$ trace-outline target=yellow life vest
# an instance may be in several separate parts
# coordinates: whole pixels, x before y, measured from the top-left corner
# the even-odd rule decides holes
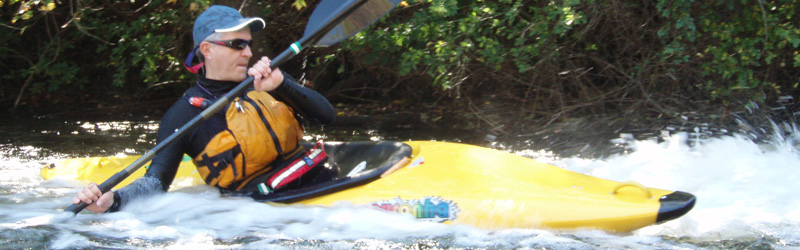
[[[303,130],[296,118],[292,109],[284,103],[276,100],[268,93],[260,91],[250,91],[241,97],[237,97],[229,104],[225,113],[227,127],[214,136],[207,144],[204,150],[193,159],[199,173],[208,185],[215,186],[226,189],[238,190],[245,186],[252,178],[266,173],[272,169],[271,163],[277,160],[283,160],[299,152],[302,148],[298,143],[301,138]]]

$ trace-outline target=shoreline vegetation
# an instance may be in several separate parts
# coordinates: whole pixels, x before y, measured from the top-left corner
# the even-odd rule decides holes
[[[641,131],[647,135],[658,127],[675,126],[691,131],[696,127],[724,128],[730,133],[741,131],[768,134],[758,129],[771,126],[770,121],[796,123],[800,100],[800,0],[772,1],[725,1],[659,0],[650,2],[581,0],[559,1],[406,0],[379,23],[334,47],[306,49],[281,69],[324,95],[337,106],[341,124],[387,128],[441,127],[478,131],[489,138],[506,139],[542,136],[572,130],[603,130],[613,134]],[[0,106],[6,115],[39,117],[124,116],[156,120],[195,80],[181,64],[191,47],[191,26],[196,15],[213,3],[241,8],[244,15],[264,17],[269,28],[254,41],[255,57],[274,54],[298,38],[317,0],[276,1],[190,0],[112,1],[0,0]],[[567,138],[548,145],[570,144]]]

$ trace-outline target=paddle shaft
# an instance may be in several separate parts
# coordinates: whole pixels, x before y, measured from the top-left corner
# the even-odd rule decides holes
[[[254,76],[248,76],[246,79],[235,87],[229,92],[220,98],[198,115],[184,125],[163,141],[150,150],[123,170],[115,174],[98,186],[102,193],[106,193],[129,176],[154,158],[156,154],[199,125],[227,106],[235,97],[240,95],[251,86]],[[310,34],[306,34],[291,47],[285,50],[271,61],[270,66],[273,70],[297,54],[305,47],[312,45],[361,6],[369,0],[359,0],[343,6],[334,13],[338,14],[332,18],[323,26]],[[73,204],[64,210],[77,214],[89,205],[81,201],[79,204]]]

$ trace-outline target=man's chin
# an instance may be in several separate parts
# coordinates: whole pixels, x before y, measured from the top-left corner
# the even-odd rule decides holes
[[[237,67],[234,74],[232,75],[237,76],[241,76],[240,78],[234,77],[235,78],[239,80],[234,80],[240,82],[245,80],[247,77],[247,67]]]
[[[247,77],[246,70],[235,70],[235,73],[231,74],[229,78],[229,81],[234,81],[239,82],[244,81]]]
[[[245,75],[241,77],[226,77],[223,79],[212,79],[215,80],[222,81],[237,82],[241,82],[243,81],[248,77]]]

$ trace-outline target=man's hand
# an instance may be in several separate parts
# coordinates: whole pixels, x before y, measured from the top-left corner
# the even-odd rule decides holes
[[[97,213],[102,213],[106,211],[113,205],[114,201],[114,193],[110,191],[103,194],[96,183],[90,183],[80,192],[77,195],[73,200],[73,204],[78,204],[82,202],[90,205],[85,208],[88,210]]]
[[[248,75],[255,77],[254,84],[255,90],[262,91],[271,91],[275,89],[282,83],[283,79],[283,75],[279,69],[272,70],[270,67],[270,59],[266,57],[263,57],[253,65],[248,71]]]

